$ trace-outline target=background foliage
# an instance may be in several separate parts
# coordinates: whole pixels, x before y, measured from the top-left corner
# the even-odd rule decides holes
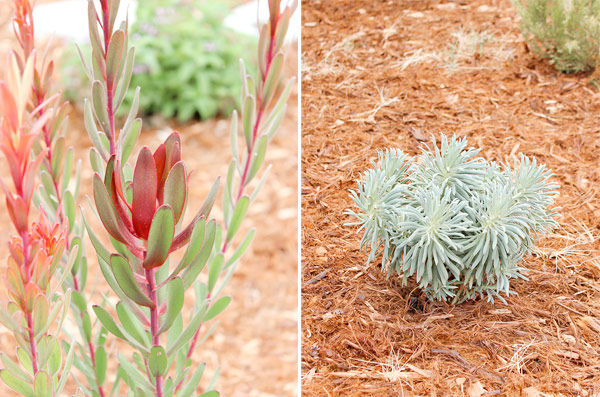
[[[194,118],[206,119],[218,116],[230,116],[232,111],[240,106],[241,83],[239,76],[239,58],[247,60],[247,66],[252,73],[255,69],[256,49],[255,39],[236,32],[223,25],[223,20],[232,6],[232,2],[191,0],[159,0],[150,2],[139,2],[135,23],[131,26],[130,43],[136,48],[135,65],[129,90],[124,99],[124,108],[131,107],[137,86],[143,87],[148,95],[140,96],[139,111],[141,115],[159,114],[166,118],[175,117],[181,122]],[[81,68],[76,52],[73,48],[65,56],[63,73],[66,97],[75,103],[81,103],[89,83]],[[81,49],[87,58],[90,54],[90,48],[86,45]]]
[[[512,0],[521,18],[520,28],[531,49],[540,56],[549,60],[559,71],[568,72],[588,71],[598,68],[600,60],[600,0]]]

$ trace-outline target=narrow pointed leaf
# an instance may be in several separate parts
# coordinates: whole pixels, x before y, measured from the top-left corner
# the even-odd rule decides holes
[[[117,282],[125,294],[131,299],[138,304],[146,307],[155,308],[156,306],[140,288],[135,278],[131,267],[127,260],[123,256],[116,254],[112,254],[110,258],[110,264]]]
[[[234,210],[231,221],[228,227],[226,241],[230,241],[234,237],[238,230],[242,222],[248,208],[249,203],[249,199],[247,196],[243,196],[238,202]]]
[[[170,205],[173,210],[176,225],[179,221],[183,211],[186,200],[187,190],[187,178],[185,165],[181,160],[172,167],[168,175],[164,187],[164,203]]]
[[[184,287],[182,279],[176,276],[175,278],[171,279],[166,286],[167,290],[167,300],[166,298],[167,306],[166,313],[164,316],[164,321],[158,332],[160,334],[168,330],[171,326],[183,308],[184,298]]]
[[[166,204],[159,208],[154,216],[148,237],[147,252],[146,257],[143,263],[144,268],[149,269],[160,266],[166,261],[173,241],[175,226],[173,212],[170,206]]]

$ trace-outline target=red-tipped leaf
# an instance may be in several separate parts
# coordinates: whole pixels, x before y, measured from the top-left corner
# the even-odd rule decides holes
[[[132,220],[134,229],[140,238],[147,239],[152,221],[156,208],[157,186],[157,180],[156,165],[151,152],[147,147],[144,147],[139,154],[134,173],[133,180]]]

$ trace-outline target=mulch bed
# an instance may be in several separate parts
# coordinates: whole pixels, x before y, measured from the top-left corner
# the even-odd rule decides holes
[[[307,396],[421,395],[476,396],[600,395],[600,176],[598,164],[600,149],[600,94],[589,82],[593,76],[561,74],[529,52],[518,28],[518,19],[508,0],[457,1],[446,3],[432,0],[366,1],[320,0],[303,2],[302,65],[302,279],[302,391]],[[421,142],[440,132],[466,137],[488,160],[507,161],[520,153],[535,157],[554,171],[554,180],[560,184],[561,227],[541,240],[533,254],[523,260],[530,282],[513,280],[511,288],[519,294],[507,299],[507,305],[479,300],[456,306],[426,300],[413,282],[403,287],[398,277],[387,278],[376,263],[365,267],[366,254],[359,249],[360,236],[344,211],[353,205],[347,191],[356,187],[355,181],[369,166],[379,148],[398,147],[413,156],[418,153]]]

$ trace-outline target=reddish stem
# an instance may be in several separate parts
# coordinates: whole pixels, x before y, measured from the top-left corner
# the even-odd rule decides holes
[[[154,304],[155,308],[150,308],[150,317],[152,342],[153,346],[160,346],[160,343],[158,331],[159,330],[158,313],[159,307],[157,299],[155,279],[155,268],[150,269],[146,269],[145,272],[146,277],[148,294],[150,299]],[[163,385],[163,376],[155,376],[156,393],[156,397],[162,397],[163,393],[162,389]]]
[[[37,357],[37,351],[35,341],[34,325],[32,316],[30,310],[24,309],[28,331],[29,342],[32,358],[33,375],[35,376],[38,372]],[[29,284],[31,278],[30,259],[29,255],[30,251],[30,246],[29,235],[27,231],[21,233],[22,244],[23,246],[23,265],[25,269],[25,278],[24,283],[25,285]]]
[[[109,119],[110,129],[109,133],[106,134],[109,141],[110,149],[110,156],[116,154],[115,137],[115,114],[113,106],[114,98],[114,89],[112,81],[108,81],[105,70],[103,72],[106,84],[107,102],[107,111]],[[102,26],[104,38],[104,59],[106,64],[109,46],[112,34],[112,31],[109,31],[109,11],[108,0],[101,0],[102,16]]]
[[[90,340],[88,343],[88,347],[90,354],[90,356],[94,370],[96,367],[96,357],[95,350],[94,346]],[[95,378],[98,392],[101,397],[106,397],[102,386],[99,381],[95,370]],[[78,279],[76,275],[73,275],[73,279],[74,287],[75,291],[80,292]],[[83,321],[83,312],[78,312]]]
[[[30,312],[27,312],[26,315],[27,326],[28,326],[29,341],[32,357],[33,376],[35,377],[38,371],[37,362],[37,353],[35,341],[34,326],[32,316]]]
[[[261,93],[257,93],[257,105],[258,111],[255,123],[254,122],[251,144],[248,148],[248,153],[244,167],[244,170],[239,184],[235,207],[243,195],[251,162],[258,131],[263,114],[264,105]],[[279,16],[277,16],[276,21],[271,30],[269,49],[267,53],[267,61],[264,74],[261,77],[261,87],[264,87],[274,56],[275,35],[277,24],[279,20]],[[186,357],[191,357],[199,336],[199,329],[194,335],[187,354]],[[229,241],[225,240],[222,247],[221,252],[224,254],[227,250]],[[182,384],[180,383],[177,388]]]

